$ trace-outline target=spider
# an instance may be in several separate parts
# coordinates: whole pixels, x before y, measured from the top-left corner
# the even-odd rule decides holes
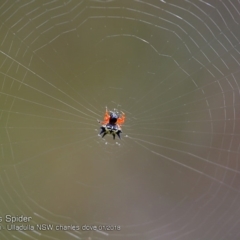
[[[99,128],[101,129],[100,135],[102,135],[102,139],[106,134],[111,134],[113,135],[113,139],[115,139],[115,135],[116,135],[121,139],[120,133],[122,133],[121,127],[120,126],[124,123],[125,119],[125,115],[122,111],[120,115],[117,111],[108,111],[106,107],[106,111],[104,117],[104,121],[102,122],[98,121],[103,125]]]

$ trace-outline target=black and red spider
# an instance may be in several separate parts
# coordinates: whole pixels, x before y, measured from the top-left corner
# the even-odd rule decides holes
[[[115,135],[116,135],[121,139],[120,133],[122,133],[121,126],[124,123],[125,119],[125,115],[122,111],[120,115],[117,111],[108,111],[106,107],[106,110],[103,122],[99,122],[103,125],[99,128],[101,129],[100,134],[103,138],[106,134],[110,134],[113,135],[113,139],[115,139]]]

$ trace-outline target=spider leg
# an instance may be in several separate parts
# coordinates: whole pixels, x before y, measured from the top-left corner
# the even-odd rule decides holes
[[[122,132],[120,126],[119,129],[116,133],[116,134],[119,138],[120,139],[121,139],[121,135],[120,135]]]
[[[102,138],[108,133],[106,132],[104,132],[102,136]]]
[[[99,133],[100,135],[104,133],[106,131],[104,127],[99,128],[101,129],[101,132]]]
[[[118,132],[116,133],[119,138],[120,139],[121,139],[120,132]]]
[[[115,140],[115,134],[113,132],[112,136],[113,134],[113,140]]]

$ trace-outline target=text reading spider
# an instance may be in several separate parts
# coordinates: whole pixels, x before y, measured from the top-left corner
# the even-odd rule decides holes
[[[122,133],[121,126],[124,123],[125,119],[125,115],[122,111],[120,115],[116,110],[112,111],[108,111],[106,107],[105,117],[104,115],[104,121],[102,122],[98,121],[103,125],[99,128],[101,129],[100,134],[103,138],[106,134],[110,134],[113,135],[113,139],[115,139],[115,135],[116,135],[121,139],[120,133]]]

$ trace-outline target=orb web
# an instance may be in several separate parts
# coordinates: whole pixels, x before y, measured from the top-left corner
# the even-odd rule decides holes
[[[239,69],[240,9],[238,1],[202,1],[169,1],[165,0],[157,1],[31,1],[3,1],[0,6],[1,25],[0,56],[0,127],[0,190],[1,239],[111,239],[166,240],[239,239],[239,182],[240,178],[239,159],[240,126],[239,119]],[[99,121],[103,120],[106,105],[109,110],[118,109],[126,114],[122,138],[114,140],[108,135],[103,138],[99,135]],[[30,224],[35,230],[6,230],[5,214],[13,216],[32,216]],[[36,227],[41,224],[52,226],[67,226],[69,229],[44,231]],[[98,226],[121,226],[120,230],[103,229]],[[99,227],[94,230],[82,230],[85,225]],[[79,226],[80,230],[73,229],[68,226]]]

